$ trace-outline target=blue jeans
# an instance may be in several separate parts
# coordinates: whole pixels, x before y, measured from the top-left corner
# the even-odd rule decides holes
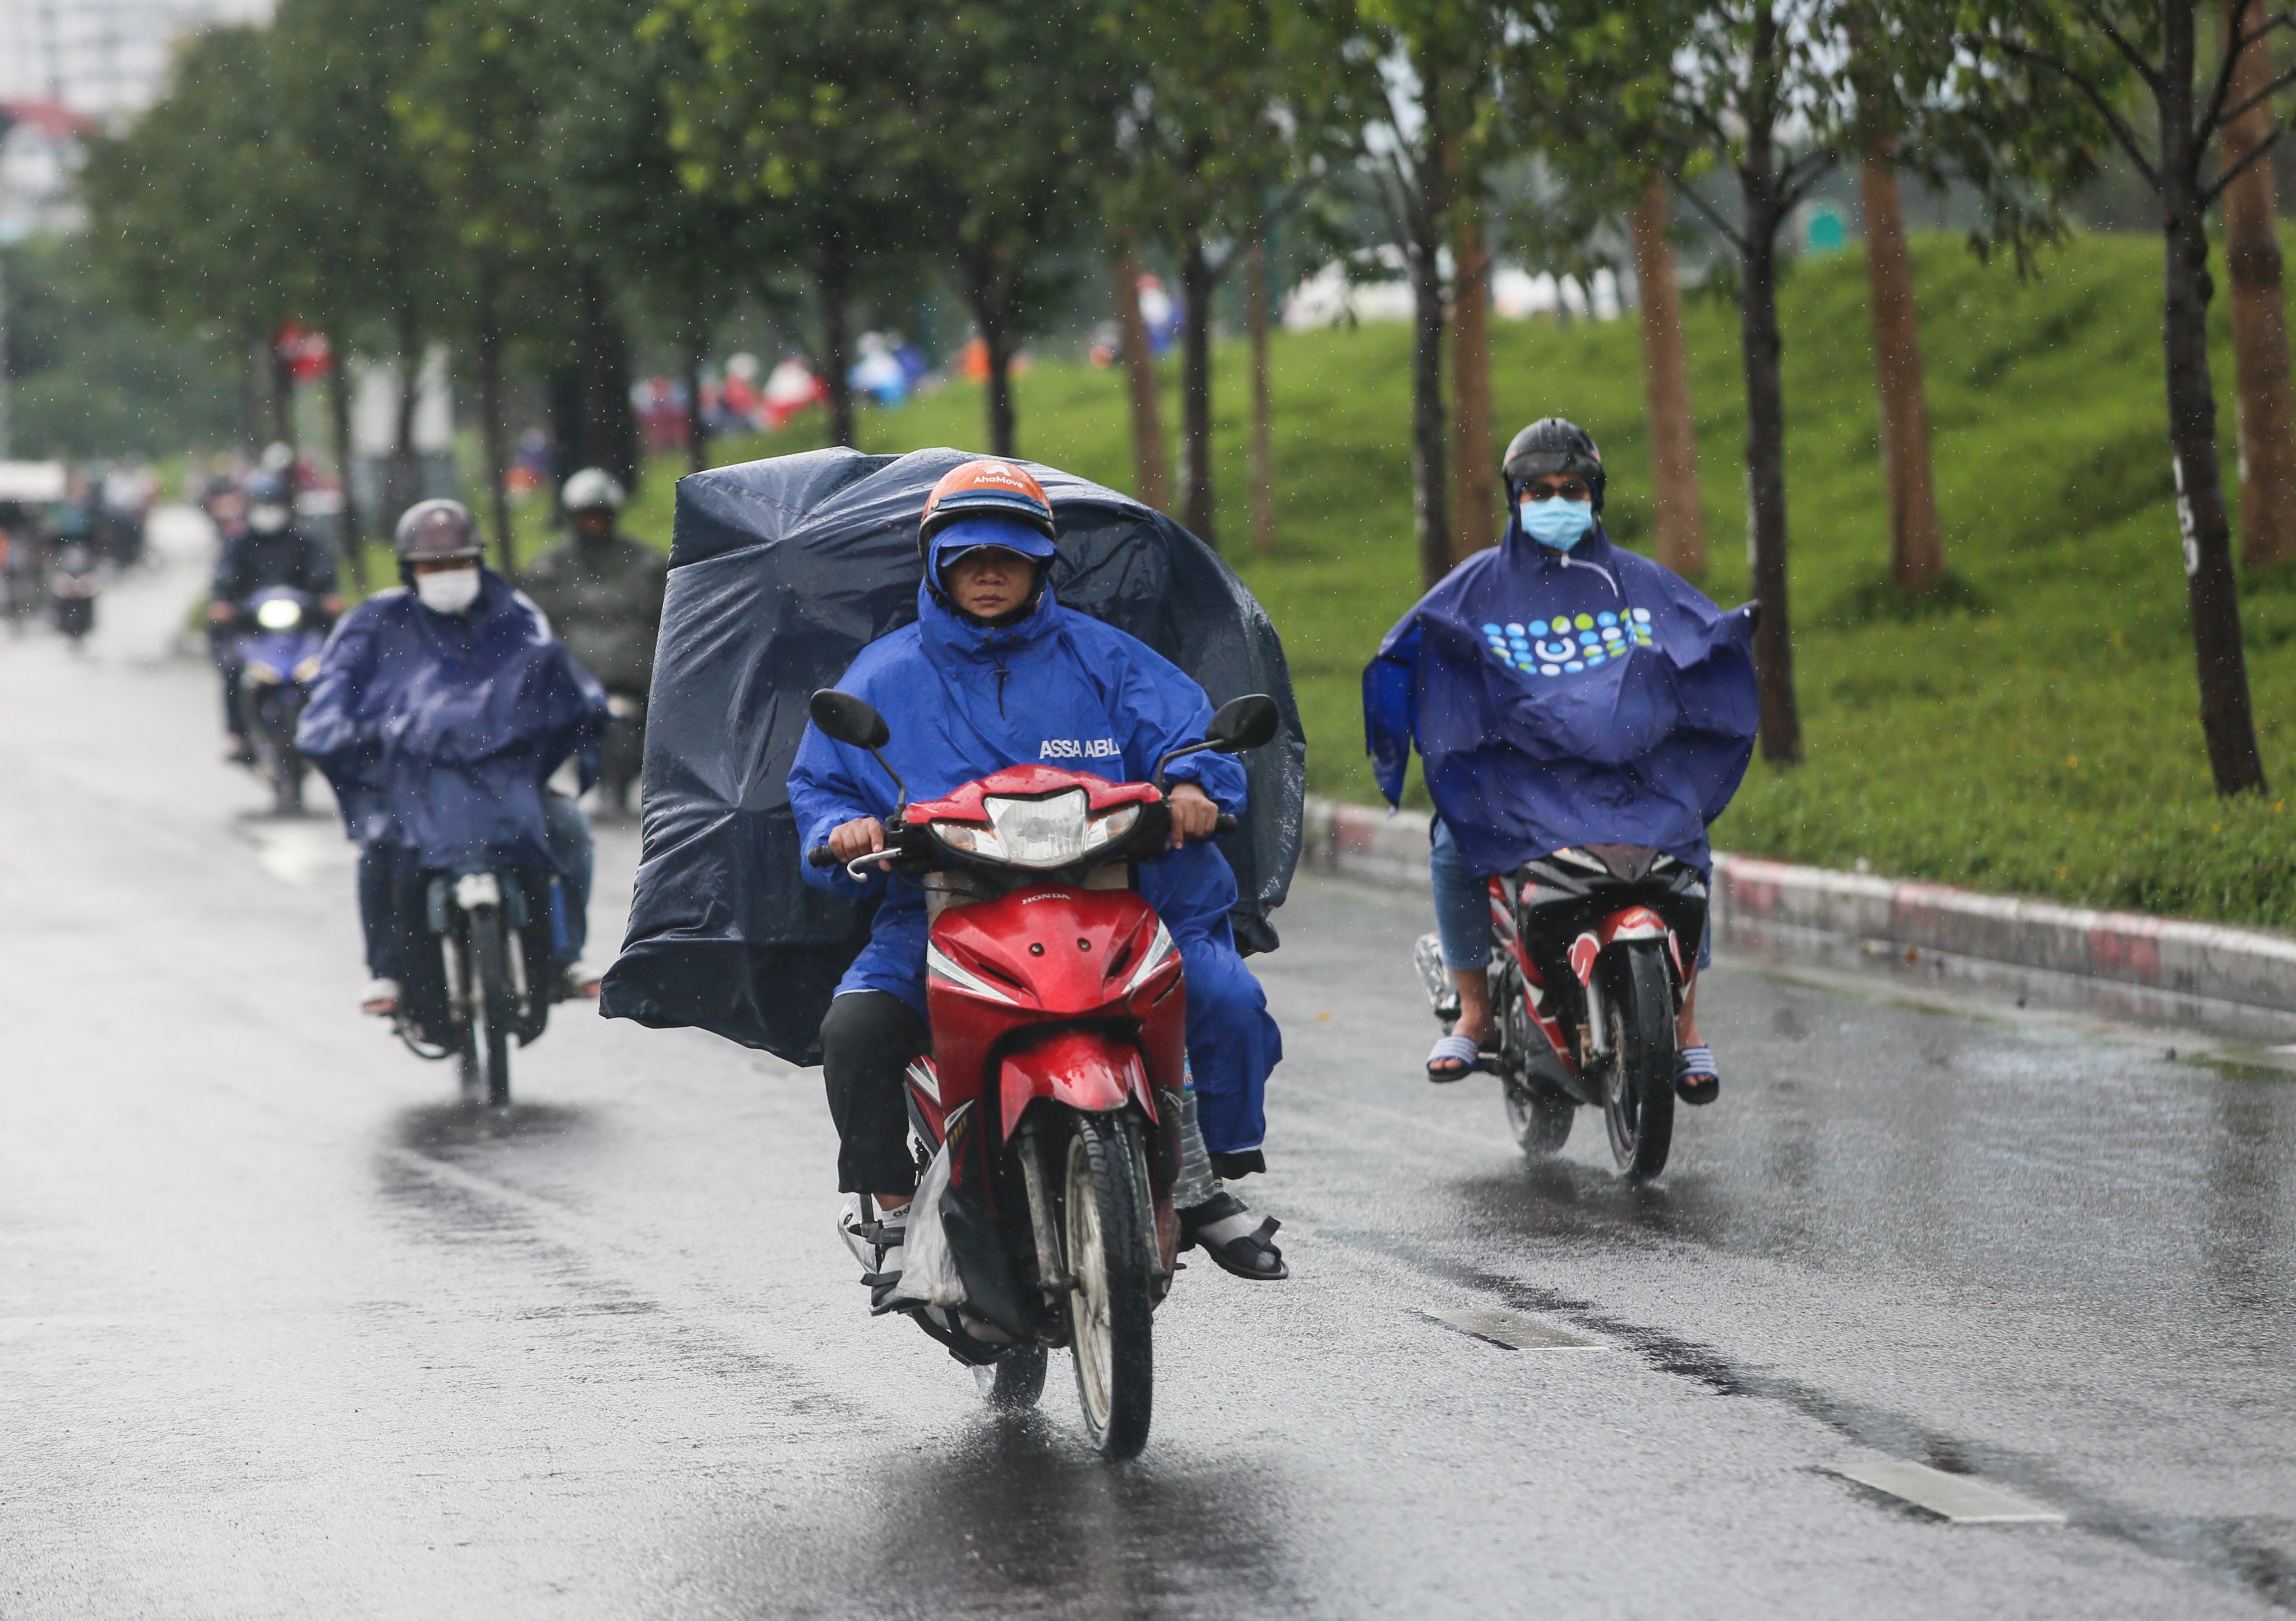
[[[570,962],[579,958],[586,943],[587,923],[586,913],[593,884],[595,848],[587,819],[576,800],[545,792],[542,800],[548,848],[559,871],[563,899],[564,960]]]
[[[1472,971],[1488,967],[1491,951],[1487,877],[1466,875],[1456,845],[1447,824],[1439,817],[1434,820],[1430,858],[1430,871],[1438,932],[1445,966],[1456,971]],[[1702,970],[1711,964],[1710,926],[1702,934],[1695,965]]]

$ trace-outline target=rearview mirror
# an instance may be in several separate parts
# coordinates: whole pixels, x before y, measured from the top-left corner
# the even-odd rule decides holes
[[[883,747],[890,738],[889,727],[882,716],[865,700],[832,689],[821,689],[813,693],[808,708],[811,720],[824,734],[832,740],[849,746],[874,751]]]
[[[1221,707],[1212,717],[1206,730],[1206,741],[1213,750],[1225,753],[1237,753],[1259,748],[1275,738],[1280,725],[1280,711],[1275,700],[1265,693],[1240,695]]]

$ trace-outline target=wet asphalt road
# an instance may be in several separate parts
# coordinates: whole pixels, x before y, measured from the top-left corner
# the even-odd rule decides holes
[[[966,1374],[906,1322],[873,1322],[830,1227],[832,1142],[816,1077],[696,1033],[654,1033],[567,1011],[514,1067],[521,1103],[499,1120],[451,1104],[452,1080],[362,1019],[348,852],[330,822],[268,823],[253,780],[219,767],[210,673],[164,651],[193,579],[186,561],[116,590],[86,658],[39,634],[0,650],[0,1617],[478,1617],[2242,1616],[2296,1605],[2290,1310],[2296,1091],[2282,1077],[2168,1059],[2167,1042],[1987,1010],[1939,1011],[1726,961],[1701,1001],[1729,1076],[1723,1103],[1684,1118],[1670,1173],[1652,1188],[1620,1185],[1590,1117],[1560,1162],[1528,1168],[1510,1145],[1490,1082],[1434,1089],[1414,1076],[1432,1031],[1406,961],[1423,909],[1373,890],[1303,882],[1264,972],[1291,1055],[1271,1089],[1273,1173],[1248,1191],[1283,1221],[1294,1281],[1255,1287],[1196,1265],[1160,1317],[1156,1433],[1138,1464],[1105,1467],[1084,1449],[1062,1357],[1038,1415],[991,1417]],[[1825,1471],[1886,1458],[1974,1475],[2067,1516],[2062,1525],[1953,1526]],[[1593,1342],[1592,1349],[1506,1350],[1434,1324],[1423,1312],[1506,1308]],[[605,831],[595,929],[617,938],[636,839]]]

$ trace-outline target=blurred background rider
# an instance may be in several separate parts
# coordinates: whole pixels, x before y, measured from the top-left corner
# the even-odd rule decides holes
[[[607,691],[615,719],[600,742],[596,803],[601,819],[618,820],[628,815],[628,789],[641,774],[644,719],[668,576],[668,559],[660,551],[629,537],[618,526],[627,495],[619,481],[601,469],[578,471],[564,485],[562,495],[570,536],[521,572],[521,586],[548,618],[553,632]]]
[[[342,610],[332,548],[293,526],[293,493],[287,477],[267,471],[250,479],[245,488],[245,528],[235,535],[226,532],[212,579],[208,613],[211,652],[219,670],[226,728],[231,740],[226,762],[252,765],[256,755],[246,733],[239,699],[241,664],[235,650],[242,633],[241,605],[259,591],[278,585],[295,589],[316,599],[322,620],[331,620]]]

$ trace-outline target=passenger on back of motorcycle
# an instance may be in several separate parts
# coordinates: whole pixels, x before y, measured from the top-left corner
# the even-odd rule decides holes
[[[1410,747],[1418,742],[1437,811],[1429,864],[1443,959],[1459,991],[1460,1018],[1427,1059],[1428,1078],[1443,1083],[1466,1076],[1497,1035],[1486,972],[1493,952],[1487,878],[1578,842],[1646,843],[1706,872],[1711,866],[1705,830],[1733,794],[1751,747],[1751,667],[1715,629],[1726,616],[1669,569],[1611,544],[1600,524],[1605,474],[1595,442],[1575,424],[1550,417],[1524,429],[1509,447],[1502,472],[1512,511],[1500,546],[1466,560],[1394,628],[1365,674],[1365,708],[1371,746],[1390,798],[1398,797]],[[1696,1024],[1697,971],[1711,962],[1709,941],[1700,939],[1677,1023],[1677,1096],[1691,1105],[1718,1096],[1719,1072]]]
[[[916,620],[869,645],[837,685],[873,703],[892,723],[885,756],[919,801],[1014,765],[1084,755],[1112,781],[1146,781],[1165,753],[1202,738],[1212,708],[1194,681],[1131,635],[1058,603],[1048,585],[1055,549],[1052,508],[1034,478],[1009,463],[969,462],[937,485],[920,528],[926,564]],[[1287,1277],[1272,1219],[1256,1219],[1219,1181],[1263,1170],[1263,1089],[1282,1048],[1261,988],[1236,951],[1226,913],[1238,897],[1234,876],[1210,838],[1223,809],[1242,808],[1244,773],[1228,756],[1200,752],[1172,765],[1173,852],[1140,868],[1140,888],[1180,949],[1186,978],[1188,1057],[1194,1085],[1182,1119],[1183,1164],[1177,1194],[1185,1248],[1201,1244],[1222,1268],[1250,1280]],[[898,1279],[916,1171],[906,1140],[905,1069],[930,1047],[924,990],[927,921],[922,889],[877,871],[866,880],[807,865],[806,881],[842,893],[882,894],[868,944],[841,981],[822,1028],[824,1079],[840,1137],[840,1190],[871,1196],[882,1215],[872,1305],[886,1303]],[[842,862],[883,848],[895,787],[866,754],[831,741],[809,725],[788,779],[803,850],[824,845]]]
[[[606,722],[606,694],[551,636],[544,617],[505,578],[483,567],[476,524],[460,502],[432,499],[407,510],[396,533],[404,590],[381,593],[347,615],[328,645],[296,741],[329,777],[359,852],[357,891],[371,983],[361,997],[361,1011],[381,1018],[397,1014],[411,953],[424,948],[423,875],[473,861],[532,876],[537,919],[551,919],[547,881],[554,869],[563,891],[563,937],[555,954],[565,995],[598,996],[601,973],[581,962],[593,865],[591,832],[576,801],[547,791],[546,779],[570,754],[586,753]]]

